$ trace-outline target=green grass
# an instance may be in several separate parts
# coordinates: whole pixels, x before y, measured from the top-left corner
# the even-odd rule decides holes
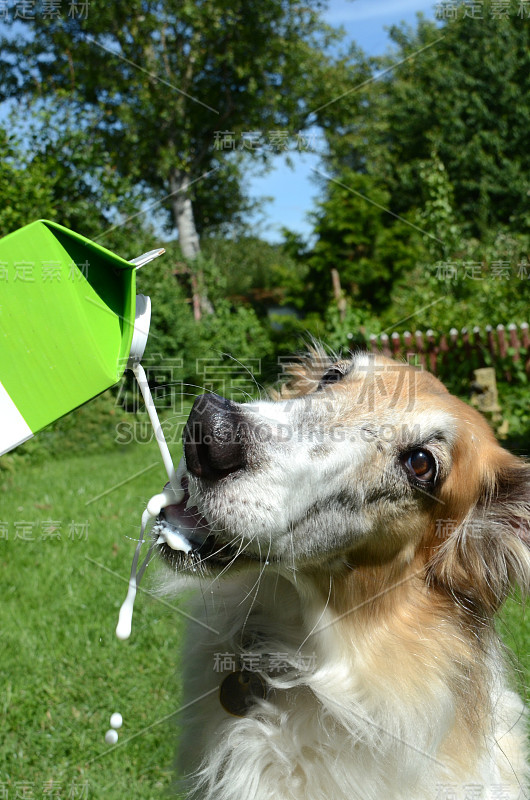
[[[124,598],[132,554],[145,501],[166,482],[157,446],[152,442],[64,459],[10,459],[9,470],[0,471],[0,548],[0,573],[1,605],[0,654],[2,735],[0,739],[0,796],[16,797],[22,785],[30,785],[36,799],[47,796],[148,800],[166,795],[172,780],[171,766],[176,748],[176,732],[171,720],[157,724],[179,706],[178,651],[183,622],[180,614],[141,592],[137,599],[131,640],[119,643],[114,634],[119,606]],[[514,650],[520,666],[519,689],[529,685],[530,632],[519,603],[510,600],[500,626],[504,636]],[[113,751],[104,743],[110,712],[120,711],[124,718],[119,747]],[[43,795],[42,786],[51,780],[62,795]],[[126,484],[93,501],[97,496],[129,477]],[[55,520],[57,538],[45,534]],[[23,522],[29,542],[20,538]],[[132,477],[150,465],[155,465],[142,475]],[[178,447],[172,446],[175,461],[179,455]],[[71,532],[72,520],[77,527],[77,536]],[[116,574],[105,571],[94,560]]]
[[[166,480],[155,443],[122,448],[100,455],[81,456],[12,468],[9,472],[1,472],[0,515],[4,539],[0,540],[0,581],[2,608],[0,639],[0,672],[3,684],[0,706],[2,733],[0,740],[0,797],[6,785],[11,799],[23,784],[30,784],[36,798],[41,798],[45,782],[53,781],[65,798],[73,785],[79,797],[150,799],[163,796],[169,786],[177,736],[171,722],[155,723],[178,708],[179,692],[177,668],[182,616],[142,592],[137,598],[131,640],[119,643],[114,634],[118,611],[128,586],[119,576],[128,576],[141,513],[149,496],[160,490]],[[103,742],[111,711],[121,711],[125,723],[120,732],[120,742],[152,725],[150,729],[113,751]],[[156,466],[95,502],[86,502],[151,464]],[[45,536],[53,519],[59,538]],[[34,541],[14,538],[22,532],[22,522],[26,522],[25,535]],[[115,572],[116,576],[95,565],[89,558]],[[77,535],[72,535],[71,522],[77,525]]]

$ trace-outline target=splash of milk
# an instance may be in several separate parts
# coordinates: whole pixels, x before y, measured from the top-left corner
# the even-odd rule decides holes
[[[149,562],[153,549],[160,540],[151,544],[145,559],[138,570],[138,563],[146,529],[149,523],[156,518],[164,507],[181,502],[184,496],[184,491],[181,486],[181,481],[185,468],[185,462],[182,458],[176,472],[171,457],[156,410],[143,366],[139,363],[134,365],[132,369],[141,391],[162,457],[163,462],[168,476],[169,484],[162,492],[153,496],[149,501],[142,515],[140,535],[133,558],[127,595],[120,609],[116,633],[117,637],[122,640],[128,639],[131,632],[134,603],[138,586]],[[189,552],[189,544],[176,533],[168,532],[164,534],[165,539],[172,548]],[[168,542],[168,537],[173,540]]]

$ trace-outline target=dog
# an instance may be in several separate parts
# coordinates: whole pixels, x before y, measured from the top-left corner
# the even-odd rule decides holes
[[[240,404],[209,393],[196,399],[184,431],[185,499],[163,510],[154,527],[159,552],[167,566],[162,593],[195,587],[184,649],[184,692],[179,713],[181,732],[178,762],[186,798],[210,800],[523,800],[529,776],[524,704],[512,686],[511,672],[494,626],[494,617],[514,584],[528,592],[530,581],[530,467],[499,445],[482,415],[450,393],[431,373],[384,357],[361,352],[340,360],[316,346],[292,367],[289,379],[271,399]],[[187,547],[176,549],[167,542],[175,531]]]

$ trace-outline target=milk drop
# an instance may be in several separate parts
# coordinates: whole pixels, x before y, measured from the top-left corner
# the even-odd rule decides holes
[[[110,724],[111,728],[116,729],[122,728],[121,727],[123,723],[123,719],[121,714],[117,712],[116,712],[111,715],[110,720]]]
[[[105,742],[110,745],[115,745],[118,741],[118,735],[117,731],[113,729],[110,729],[106,732],[105,737]]]
[[[131,632],[132,622],[132,617],[134,605],[134,601],[136,596],[136,576],[131,576],[126,598],[121,607],[119,613],[119,618],[116,630],[116,635],[118,639],[125,640],[129,638]]]

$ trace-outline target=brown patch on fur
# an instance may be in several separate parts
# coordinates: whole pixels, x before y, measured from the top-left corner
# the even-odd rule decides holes
[[[439,593],[425,582],[425,558],[420,552],[411,564],[405,565],[397,557],[392,564],[379,567],[360,567],[334,579],[328,607],[333,624],[339,628],[338,638],[346,643],[355,642],[355,654],[360,654],[359,662],[352,666],[358,675],[361,669],[366,673],[365,685],[378,697],[391,687],[403,698],[403,704],[418,708],[431,702],[430,698],[447,688],[455,698],[454,709],[455,716],[445,747],[445,755],[464,770],[480,753],[491,709],[489,705],[489,670],[486,662],[484,641],[463,633],[469,626],[464,612],[447,594]],[[329,587],[323,576],[320,589],[323,600],[328,597]]]
[[[306,353],[300,355],[298,361],[285,365],[285,374],[287,379],[283,382],[279,390],[270,392],[273,400],[284,400],[306,395],[316,390],[324,372],[335,362],[333,356],[326,352],[323,346],[315,342],[308,349]]]
[[[477,411],[449,393],[444,385],[430,373],[376,354],[368,367],[355,370],[334,386],[332,391],[349,396],[349,410],[342,420],[345,425],[366,416],[365,406],[372,404],[369,416],[377,421],[379,414],[391,409],[396,422],[414,423],[414,410],[441,410],[450,415],[458,427],[452,453],[452,468],[440,487],[417,554],[425,566],[429,565],[428,576],[430,584],[447,593],[462,607],[481,618],[498,610],[514,581],[527,591],[530,584],[530,465],[501,448],[484,418]],[[314,343],[305,356],[286,370],[292,377],[279,393],[279,398],[297,397],[315,391],[324,372],[335,362],[318,343]],[[445,539],[439,537],[444,522],[449,530]],[[362,559],[355,565],[362,568]]]
[[[437,403],[451,397],[446,388],[432,375],[419,368],[407,365],[382,356],[376,356],[367,364],[361,364],[354,368],[339,382],[331,387],[333,392],[347,397],[351,411],[343,419],[346,424],[368,414],[373,419],[374,415],[390,413],[397,418],[402,415],[402,423],[407,423],[415,410],[428,409],[433,407],[433,395]]]
[[[363,662],[369,678],[366,685],[397,686],[404,696],[424,703],[436,681],[445,681],[457,699],[454,725],[444,753],[464,769],[479,753],[487,721],[491,715],[488,653],[495,649],[496,635],[492,619],[515,582],[530,591],[530,466],[501,448],[483,416],[450,393],[432,374],[403,365],[403,369],[413,369],[413,410],[395,361],[376,355],[372,377],[369,369],[346,377],[332,391],[361,395],[360,381],[368,380],[368,398],[372,401],[375,415],[389,407],[389,397],[397,415],[418,410],[443,410],[456,421],[457,433],[452,452],[452,467],[436,493],[437,501],[427,519],[426,529],[412,558],[406,548],[379,563],[359,559],[352,568],[334,575],[327,611],[341,630],[340,639],[362,648]],[[292,397],[314,391],[322,374],[323,352],[316,350],[292,370],[294,381],[281,396]],[[329,572],[314,576],[324,602],[329,593]],[[444,540],[439,537],[439,520],[455,523]],[[363,414],[361,402],[349,414],[357,421]]]
[[[347,414],[356,422],[363,416],[362,392],[373,405],[372,415],[377,421],[379,412],[392,408],[397,419],[414,422],[414,410],[443,410],[456,422],[457,431],[452,453],[452,468],[439,488],[423,534],[413,558],[405,547],[396,555],[391,552],[377,564],[381,554],[376,547],[375,558],[356,558],[353,568],[336,578],[330,602],[334,613],[342,615],[360,630],[372,630],[375,624],[402,626],[397,638],[412,645],[426,628],[433,630],[451,628],[447,641],[431,642],[439,657],[463,638],[457,634],[462,625],[470,626],[478,640],[483,637],[485,619],[491,620],[515,581],[527,592],[530,584],[530,466],[501,448],[484,418],[474,409],[450,394],[440,381],[427,372],[376,354],[368,368],[355,369],[331,390],[357,397]],[[303,358],[287,370],[292,377],[279,394],[279,398],[297,397],[315,391],[323,374],[334,362],[321,346],[315,344]],[[478,654],[467,643],[458,659],[468,669]],[[444,539],[440,538],[440,522],[452,523]],[[416,546],[412,531],[422,520],[410,520],[410,544]],[[329,580],[324,573],[322,591],[327,594]],[[410,389],[412,385],[413,405],[410,409]]]
[[[429,569],[429,579],[433,585],[448,592],[473,615],[489,620],[500,607],[515,584],[519,585],[524,593],[529,593],[530,586],[530,466],[498,447],[497,462],[482,487],[476,502],[460,525],[433,555]]]

